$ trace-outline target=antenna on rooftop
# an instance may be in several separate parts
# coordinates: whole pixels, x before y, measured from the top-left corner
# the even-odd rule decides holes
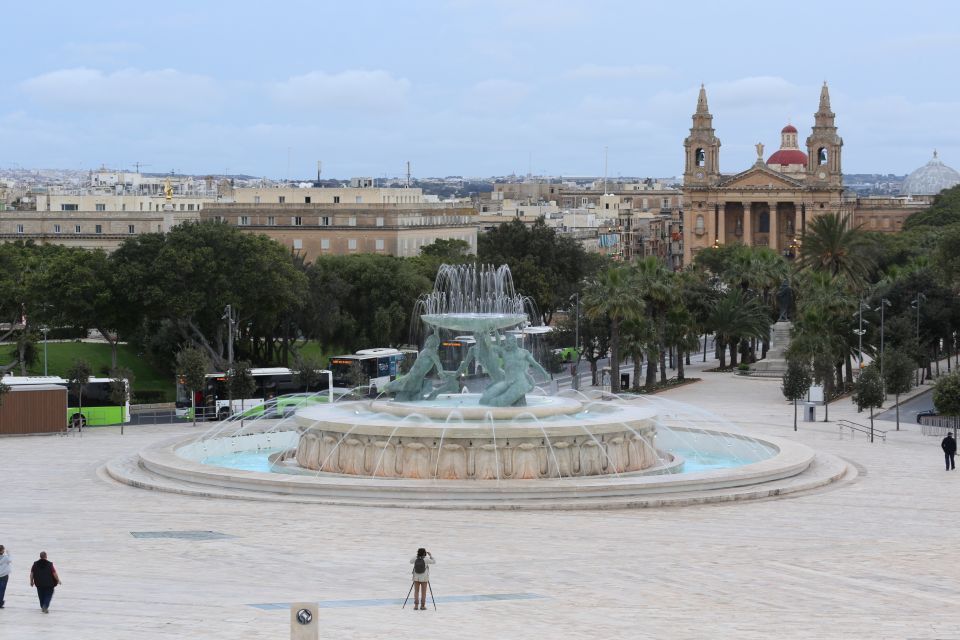
[[[318,159],[317,164],[317,182],[319,183],[321,179],[321,175],[322,161]]]
[[[606,145],[604,148],[604,195],[607,195],[607,184],[608,162],[608,148]]]
[[[406,161],[406,187],[408,188],[410,187],[411,179],[411,165],[410,160]]]
[[[143,163],[138,161],[134,163],[136,171],[136,173],[140,173],[140,167],[153,166],[148,163]]]

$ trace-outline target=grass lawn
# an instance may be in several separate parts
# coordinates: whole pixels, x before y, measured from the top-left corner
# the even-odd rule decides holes
[[[105,343],[73,342],[48,342],[47,348],[48,374],[64,377],[75,359],[84,359],[90,364],[94,376],[104,376],[111,363],[111,351],[109,345]],[[158,391],[164,393],[164,401],[173,401],[175,396],[175,382],[173,376],[157,370],[137,355],[135,348],[129,345],[118,345],[118,366],[129,368],[134,374],[134,394],[138,391]],[[43,375],[43,342],[37,344],[39,353],[38,363],[27,370],[31,375]],[[12,373],[16,374],[20,371],[16,369]]]

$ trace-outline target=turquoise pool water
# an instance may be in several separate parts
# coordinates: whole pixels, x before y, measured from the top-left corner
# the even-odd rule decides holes
[[[274,448],[253,451],[241,452],[218,456],[211,456],[201,460],[202,464],[238,470],[264,472],[280,472],[280,470],[272,468],[269,458],[272,454],[282,452],[284,448]],[[670,451],[675,454],[681,456],[685,460],[682,473],[688,473],[718,469],[732,468],[748,464],[757,460],[744,460],[736,457],[707,453],[686,449],[677,448]],[[284,467],[283,472],[288,473],[293,471]]]

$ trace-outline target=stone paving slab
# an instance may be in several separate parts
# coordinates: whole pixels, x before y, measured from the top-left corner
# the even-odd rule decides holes
[[[753,502],[658,509],[569,512],[428,511],[223,500],[141,490],[105,480],[99,470],[107,462],[156,441],[193,432],[189,426],[129,428],[121,438],[117,429],[90,429],[81,437],[6,438],[0,441],[0,541],[13,553],[14,569],[0,621],[0,639],[130,640],[144,638],[269,639],[288,638],[286,611],[257,609],[250,604],[302,601],[401,600],[409,587],[409,558],[416,547],[427,546],[438,559],[432,573],[438,611],[411,612],[398,606],[332,607],[321,609],[322,638],[885,638],[960,638],[957,523],[960,475],[943,471],[939,441],[910,428],[890,432],[886,444],[840,434],[835,423],[803,423],[792,432],[792,408],[780,396],[779,383],[703,373],[704,381],[660,394],[664,398],[697,404],[743,424],[745,431],[793,439],[851,462],[860,470],[856,480],[827,490]],[[26,577],[30,564],[41,549],[49,552],[65,583],[54,596],[50,615],[41,614]],[[134,538],[132,532],[219,531],[230,539]],[[465,594],[528,594],[540,599],[440,601]],[[847,400],[830,407],[830,418],[862,419]]]

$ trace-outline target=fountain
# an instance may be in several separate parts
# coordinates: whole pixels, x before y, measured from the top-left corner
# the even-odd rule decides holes
[[[426,329],[423,348],[409,372],[388,384],[375,399],[341,400],[327,405],[306,401],[291,419],[224,421],[197,438],[149,447],[138,454],[134,464],[119,462],[107,466],[111,476],[132,484],[208,495],[348,504],[450,508],[582,508],[696,503],[777,495],[824,485],[850,473],[849,466],[794,442],[749,437],[717,417],[655,397],[618,397],[597,391],[586,393],[570,390],[549,397],[537,388],[534,373],[546,379],[549,375],[511,333],[534,317],[528,300],[516,293],[507,266],[442,265],[433,291],[417,300],[414,330]],[[444,332],[471,333],[474,343],[455,370],[445,370],[437,352]],[[483,375],[484,388],[469,393],[462,381],[472,363]]]

